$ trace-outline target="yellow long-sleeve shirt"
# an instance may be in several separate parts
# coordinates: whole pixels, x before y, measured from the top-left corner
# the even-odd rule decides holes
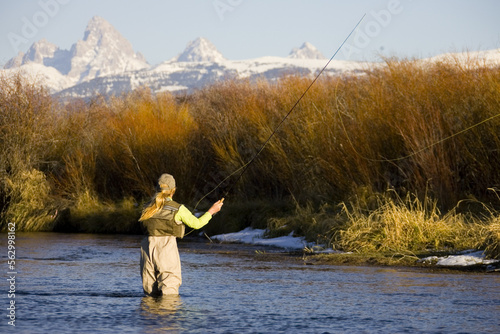
[[[190,227],[194,229],[199,229],[206,225],[210,220],[213,216],[208,212],[207,212],[198,218],[192,214],[190,210],[188,210],[184,205],[180,205],[179,209],[175,215],[176,222],[181,222]]]
[[[212,216],[209,212],[207,212],[198,218],[191,213],[184,205],[175,202],[169,197],[167,202],[162,209],[158,211],[151,217],[141,222],[145,234],[151,236],[165,236],[172,235],[181,238],[184,236],[184,225],[188,226],[194,229],[199,229],[206,225],[211,220]]]

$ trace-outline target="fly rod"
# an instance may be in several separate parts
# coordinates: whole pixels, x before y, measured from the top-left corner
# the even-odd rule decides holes
[[[227,197],[228,193],[241,178],[248,168],[260,154],[285,121],[304,97],[309,90],[314,84],[329,65],[360,24],[366,15],[365,13],[350,32],[335,52],[320,71],[314,78],[309,85],[302,94],[293,105],[287,113],[281,120],[271,134],[262,145],[249,161],[233,172],[225,178],[210,191],[199,200],[195,207],[196,208],[201,201],[217,189],[228,179],[237,173],[241,171],[237,178],[232,182],[230,186],[226,191],[223,197]]]

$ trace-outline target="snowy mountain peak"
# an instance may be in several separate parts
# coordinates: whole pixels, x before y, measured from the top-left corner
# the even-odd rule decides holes
[[[321,52],[315,47],[311,44],[307,42],[306,42],[299,48],[293,48],[290,53],[288,57],[290,58],[297,59],[325,59],[325,58]]]
[[[69,52],[65,50],[60,50],[59,47],[54,44],[49,42],[45,39],[41,39],[31,45],[25,55],[21,52],[15,57],[9,60],[4,67],[6,69],[20,67],[32,63],[38,64],[54,68],[63,74],[67,74],[70,66]]]
[[[8,60],[4,66],[3,69],[10,69],[18,67],[22,65],[24,54],[23,52],[19,51],[17,55],[14,57]]]
[[[95,16],[89,22],[85,30],[83,39],[72,45],[71,50],[61,50],[55,45],[43,39],[34,43],[25,54],[20,53],[15,57],[9,60],[4,67],[5,69],[21,67],[30,63],[34,63],[49,67],[53,67],[63,75],[67,76],[68,82],[77,83],[102,76],[149,68],[149,65],[140,53],[135,53],[130,42],[121,35],[111,24],[101,17]]]
[[[57,50],[59,49],[56,45],[49,42],[45,39],[41,40],[36,42],[31,45],[31,46],[25,54],[21,52],[15,57],[8,61],[4,68],[11,68],[18,67],[25,64],[31,63],[44,64],[44,60],[47,58],[52,58]]]
[[[111,24],[101,17],[95,16],[90,20],[85,31],[83,40],[79,41],[71,47],[71,69],[68,74],[69,77],[78,81],[83,81],[92,79],[98,76],[102,76],[147,68],[149,67],[143,56],[139,53],[135,53],[130,42],[121,35]]]
[[[223,56],[212,43],[208,40],[204,38],[197,38],[197,39],[188,43],[184,51],[178,56],[174,60],[181,62],[220,62],[226,59]]]
[[[45,38],[39,41],[32,44],[32,45],[23,58],[23,63],[32,62],[36,63],[43,64],[43,60],[46,58],[52,58],[57,50],[59,49],[55,44],[48,42]]]
[[[88,23],[84,33],[84,37],[83,40],[88,40],[92,34],[101,37],[105,35],[103,34],[110,33],[114,35],[119,35],[121,36],[119,32],[107,21],[103,18],[98,16],[94,16]]]

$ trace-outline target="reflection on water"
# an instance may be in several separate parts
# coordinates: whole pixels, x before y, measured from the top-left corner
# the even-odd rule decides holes
[[[174,295],[167,296],[159,297],[144,296],[141,300],[141,314],[144,319],[150,319],[148,320],[157,325],[153,328],[149,327],[145,332],[169,331],[171,333],[174,331],[179,331],[182,329],[176,319],[181,312],[183,305],[180,296]]]
[[[165,316],[175,314],[182,306],[182,301],[179,295],[169,295],[168,296],[158,297],[154,297],[146,296],[142,298],[141,306],[142,310],[149,314],[156,316]]]
[[[139,273],[139,252],[140,236],[76,235],[43,233],[39,234],[18,234],[16,236],[18,273],[16,283],[16,332],[23,333],[192,333],[456,333],[498,333],[500,328],[500,276],[494,274],[432,273],[400,268],[321,266],[307,266],[297,258],[261,254],[257,256],[254,248],[247,246],[180,242],[180,251],[183,268],[183,282],[179,295],[157,298],[144,296]],[[0,309],[9,302],[5,293],[0,295]],[[0,323],[0,333],[11,329],[5,320]],[[0,247],[6,250],[7,238],[1,234]],[[0,289],[7,291],[6,279],[1,281]],[[2,254],[4,262],[7,254]]]

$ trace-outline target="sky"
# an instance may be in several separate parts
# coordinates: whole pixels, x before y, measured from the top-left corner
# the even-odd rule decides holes
[[[357,29],[334,59],[369,61],[378,61],[383,57],[422,58],[444,53],[496,49],[500,49],[500,0],[139,0],[0,0],[0,67],[20,51],[26,52],[33,43],[44,38],[66,50],[83,37],[84,31],[90,19],[97,15],[107,20],[127,39],[132,43],[134,50],[142,53],[152,66],[174,57],[183,51],[188,42],[200,37],[209,39],[227,59],[237,60],[271,56],[286,57],[294,47],[300,47],[306,40],[317,48],[329,59],[361,18],[365,15]]]

